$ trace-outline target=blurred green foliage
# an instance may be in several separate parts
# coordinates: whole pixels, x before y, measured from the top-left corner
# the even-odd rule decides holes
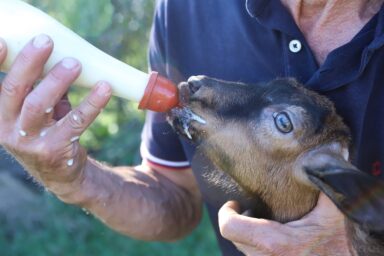
[[[43,195],[38,207],[28,207],[24,216],[28,217],[28,211],[38,211],[43,217],[26,225],[14,223],[10,224],[0,216],[0,255],[135,255],[173,255],[177,256],[190,255],[219,255],[215,238],[206,214],[200,226],[191,236],[178,242],[172,243],[140,242],[115,233],[94,218],[75,207],[65,205],[47,193],[42,193]],[[119,59],[143,71],[147,71],[147,44],[155,0],[25,0],[54,17],[99,48]],[[140,163],[139,151],[140,135],[144,118],[144,113],[137,110],[137,103],[130,102],[114,97],[103,112],[86,133],[82,135],[81,142],[95,158],[116,165],[121,164],[128,165]],[[72,104],[76,106],[88,94],[86,89],[72,88],[69,96]]]
[[[216,239],[210,228],[211,227],[206,213],[199,227],[189,236],[183,240],[171,243],[153,242],[145,242],[131,239],[115,232],[105,226],[91,215],[76,207],[63,204],[51,195],[45,194],[39,203],[40,207],[40,211],[44,210],[44,219],[40,220],[34,220],[27,223],[23,220],[11,223],[0,216],[0,255],[9,256],[219,256],[220,254],[217,248]]]

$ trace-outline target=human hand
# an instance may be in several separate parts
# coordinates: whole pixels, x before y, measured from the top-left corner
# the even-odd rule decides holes
[[[245,254],[255,256],[255,255],[272,256],[282,255],[287,256],[322,255],[343,256],[352,255],[349,248],[347,240],[344,221],[344,217],[341,213],[328,197],[321,193],[316,207],[309,213],[301,219],[283,224],[273,221],[247,217],[239,214],[239,206],[235,201],[230,201],[223,205],[219,212],[219,225],[222,236],[234,243],[237,248]]]
[[[19,54],[5,78],[1,83],[0,100],[0,143],[8,151],[39,181],[43,183],[53,192],[59,194],[66,193],[63,184],[70,184],[79,179],[86,163],[87,155],[85,149],[78,144],[79,137],[97,116],[108,101],[111,95],[111,87],[104,82],[99,82],[77,108],[72,110],[66,96],[69,86],[77,78],[81,71],[81,65],[76,59],[66,58],[54,66],[42,80],[35,86],[36,81],[40,78],[45,64],[53,49],[53,41],[45,35],[40,35],[29,42]],[[4,62],[6,55],[6,43],[1,39],[0,44],[0,65]]]

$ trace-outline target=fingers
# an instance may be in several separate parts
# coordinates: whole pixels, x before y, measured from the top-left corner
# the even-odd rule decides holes
[[[78,141],[81,134],[94,120],[107,103],[111,96],[111,87],[106,82],[99,82],[92,90],[90,94],[86,98],[79,106],[71,111],[63,118],[50,127],[44,129],[36,139],[31,141],[38,141],[40,145],[37,154],[42,162],[50,166],[47,172],[39,171],[41,178],[44,182],[56,180],[69,180],[73,178],[72,174],[76,175],[84,165],[86,157],[86,152],[80,145]],[[59,174],[58,172],[51,170],[60,170]]]
[[[286,228],[281,224],[270,220],[260,219],[243,216],[238,213],[239,207],[237,203],[230,201],[223,205],[219,212],[219,225],[221,234],[227,239],[237,243],[255,246],[261,249],[270,248],[272,249],[274,241],[278,241],[282,244],[286,243]]]
[[[320,195],[318,205],[306,216],[299,220],[281,224],[276,222],[239,215],[239,205],[233,202],[228,202],[219,210],[219,225],[221,233],[225,238],[232,241],[240,251],[244,252],[245,255],[285,255],[289,256],[304,255],[348,255],[348,245],[346,237],[343,216],[340,212],[329,210],[329,207],[335,207],[325,195]]]
[[[10,70],[2,82],[0,98],[0,114],[3,120],[15,120],[20,112],[21,107],[25,97],[35,82],[41,75],[44,65],[48,58],[53,48],[53,42],[47,35],[39,35],[29,42],[18,55]]]
[[[70,58],[65,58],[59,63],[52,68],[52,69],[36,88],[25,98],[20,117],[20,129],[24,131],[29,135],[32,136],[40,132],[41,130],[51,118],[55,106],[66,92],[71,84],[73,83],[80,73],[81,69],[81,65],[77,60]]]
[[[81,135],[84,131],[95,119],[108,102],[111,96],[112,91],[110,85],[105,82],[99,82],[92,90],[90,94],[83,101],[78,107],[74,109],[70,112],[62,119],[57,123],[55,130],[57,130],[57,136],[63,140],[70,141],[77,137]]]
[[[4,40],[0,38],[0,67],[1,65],[5,60],[7,52],[7,49],[6,44]]]

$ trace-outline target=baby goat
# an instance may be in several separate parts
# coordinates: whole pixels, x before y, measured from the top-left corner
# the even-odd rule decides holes
[[[315,206],[320,191],[324,192],[347,217],[346,225],[349,235],[349,240],[359,255],[382,255],[384,251],[384,182],[360,171],[348,161],[350,131],[337,114],[333,105],[327,98],[305,88],[292,79],[279,79],[268,83],[252,85],[223,81],[200,76],[179,84],[180,98],[183,107],[175,109],[169,115],[170,122],[177,131],[198,144],[197,151],[203,154],[212,162],[214,166],[230,176],[246,195],[253,198],[264,206],[264,212],[255,216],[276,220],[284,223],[302,217]]]

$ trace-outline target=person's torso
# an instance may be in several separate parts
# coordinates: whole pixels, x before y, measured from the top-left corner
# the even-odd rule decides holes
[[[267,1],[247,0],[248,10],[253,16],[247,12],[245,0],[199,0],[189,1],[169,0],[164,2],[164,12],[167,29],[164,45],[167,76],[177,82],[184,80],[193,75],[204,75],[226,80],[253,83],[272,80],[278,77],[294,77],[309,88],[324,94],[334,102],[337,110],[351,130],[353,150],[351,152],[351,160],[361,170],[380,177],[384,168],[384,119],[384,50],[382,46],[384,42],[384,11],[382,10],[347,44],[331,52],[323,64],[319,67],[308,45],[289,14],[278,0]],[[230,196],[222,191],[207,184],[201,174],[204,168],[193,164],[193,168],[202,191],[204,199],[210,211],[212,220],[217,232],[217,210]],[[194,163],[194,146],[183,139],[183,146],[189,160]],[[231,245],[225,243],[221,245],[231,251]]]

